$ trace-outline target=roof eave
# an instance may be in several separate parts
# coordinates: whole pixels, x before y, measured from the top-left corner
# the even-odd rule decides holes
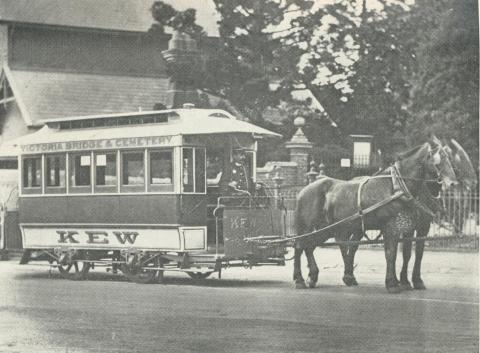
[[[55,28],[61,28],[64,30],[66,29],[74,31],[83,30],[81,31],[96,32],[122,33],[140,34],[144,34],[148,33],[148,30],[136,30],[132,29],[112,28],[101,27],[89,26],[80,26],[61,24],[53,24],[37,22],[25,21],[16,20],[10,19],[4,19],[0,18],[0,24],[9,24],[30,27]],[[165,33],[164,35],[170,38],[172,34]]]
[[[22,116],[27,127],[34,127],[35,125],[28,111],[21,94],[20,95],[20,90],[16,84],[15,80],[7,64],[4,64],[2,69],[9,84],[15,98],[16,98],[16,102]]]

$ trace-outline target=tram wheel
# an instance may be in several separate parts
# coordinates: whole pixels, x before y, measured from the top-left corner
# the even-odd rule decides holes
[[[202,280],[208,278],[213,272],[213,271],[211,272],[187,272],[190,277],[195,280]]]
[[[64,279],[75,280],[82,280],[86,279],[88,273],[91,267],[90,263],[86,262],[78,261],[74,261],[73,263],[64,265],[58,263],[58,269],[60,274]]]
[[[150,266],[157,267],[159,262],[157,257],[154,260],[147,263],[142,266],[138,265],[132,266],[128,264],[121,264],[120,268],[123,273],[127,279],[133,282],[141,284],[147,284],[154,283],[156,279],[156,276],[159,271],[146,269]],[[141,262],[141,258],[139,262]]]

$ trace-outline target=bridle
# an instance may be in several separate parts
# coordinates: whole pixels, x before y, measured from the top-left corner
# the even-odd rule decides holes
[[[445,162],[443,163],[448,163],[452,171],[454,171],[454,169],[450,161],[449,156],[445,149],[445,146],[440,145],[435,148],[429,150],[429,157],[433,160],[435,160],[435,156],[437,153],[442,155],[440,156],[441,160]],[[431,181],[435,181],[438,183],[442,183],[442,174],[443,176],[442,170],[438,167],[437,163],[433,162],[432,164],[435,171],[437,175],[437,179],[435,180],[428,180]]]

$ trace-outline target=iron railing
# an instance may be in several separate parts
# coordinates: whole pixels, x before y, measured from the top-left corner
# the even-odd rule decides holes
[[[440,199],[444,207],[444,212],[438,215],[437,222],[432,223],[430,229],[428,236],[437,238],[434,241],[425,243],[428,249],[459,250],[467,250],[471,251],[479,249],[479,193],[472,191],[471,192],[455,190],[450,192],[441,192]],[[285,210],[285,223],[284,227],[287,235],[292,235],[296,234],[294,222],[296,202],[296,198],[299,192],[304,186],[292,185],[282,185],[275,188],[269,189],[269,195],[273,195],[274,203]],[[370,238],[375,238],[377,231],[369,231]]]

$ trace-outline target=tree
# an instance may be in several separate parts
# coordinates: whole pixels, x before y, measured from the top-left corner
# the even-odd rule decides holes
[[[306,9],[312,6],[312,2],[305,0],[267,0],[263,1],[249,0],[238,2],[227,0],[214,0],[216,8],[220,15],[219,27],[220,41],[223,49],[224,71],[217,70],[215,74],[221,78],[221,90],[230,98],[235,105],[239,106],[250,119],[259,124],[263,124],[263,111],[270,106],[277,106],[281,98],[280,93],[272,90],[270,85],[275,78],[277,66],[276,61],[282,44],[279,38],[274,36],[275,28],[281,24],[289,13]]]
[[[213,0],[220,17],[219,26],[220,38],[214,42],[200,35],[202,31],[195,23],[195,11],[189,10],[183,15],[157,1],[151,11],[157,10],[156,20],[160,26],[167,25],[193,33],[205,44],[212,46],[215,54],[207,62],[203,88],[225,97],[255,123],[284,133],[289,138],[293,132],[293,118],[300,113],[308,118],[305,134],[317,147],[316,154],[329,153],[320,146],[335,145],[347,147],[347,135],[362,133],[375,135],[379,146],[387,154],[392,149],[391,138],[396,131],[406,132],[410,144],[417,144],[431,131],[463,141],[467,137],[466,147],[476,161],[478,154],[478,41],[477,7],[474,0],[417,0],[413,5],[401,0],[339,0],[323,6],[311,1],[301,0],[246,0],[241,2],[226,0]],[[309,89],[326,111],[321,113],[308,108],[308,104],[293,100],[290,93],[299,88]],[[263,118],[264,109],[272,106],[279,107],[289,119],[279,128],[270,125]],[[283,154],[276,145],[266,158]],[[339,125],[334,130],[325,118],[326,114]]]
[[[408,135],[411,142],[420,139],[431,133],[448,138],[455,138],[463,144],[476,166],[478,166],[478,123],[479,115],[478,104],[479,100],[478,19],[478,3],[473,0],[456,1],[452,0],[444,0],[440,2],[433,0],[422,0],[417,2],[415,10],[418,15],[414,19],[418,32],[416,38],[419,44],[416,53],[418,64],[412,78],[411,107],[412,117],[408,123]]]
[[[391,147],[391,135],[398,125],[403,125],[409,114],[405,109],[409,94],[409,72],[411,68],[413,48],[411,41],[405,40],[410,35],[411,29],[406,26],[409,14],[409,7],[400,1],[379,1],[376,6],[368,7],[373,2],[341,0],[319,8],[314,13],[307,13],[291,22],[300,30],[294,31],[284,38],[285,43],[289,43],[303,51],[298,63],[300,68],[295,78],[312,91],[328,113],[338,124],[343,136],[362,133],[375,135],[381,149],[388,152]]]
[[[155,1],[152,5],[151,10],[152,16],[155,22],[150,29],[150,32],[157,34],[165,32],[165,26],[188,34],[195,38],[198,38],[205,35],[203,28],[196,23],[196,11],[193,9],[188,9],[184,11],[179,11],[173,8],[172,6],[161,1]]]

